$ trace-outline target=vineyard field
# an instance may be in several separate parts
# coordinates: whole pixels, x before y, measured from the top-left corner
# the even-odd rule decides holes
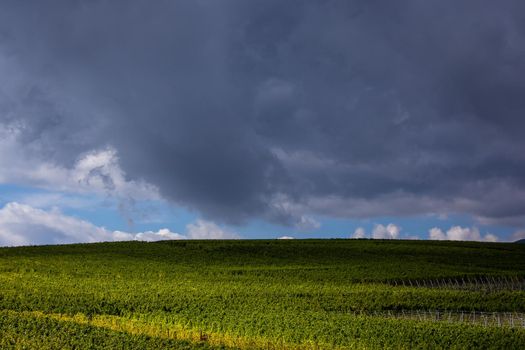
[[[258,240],[127,242],[0,248],[0,349],[310,349],[442,348],[475,349],[525,349],[525,245],[505,243],[361,240],[329,240]]]

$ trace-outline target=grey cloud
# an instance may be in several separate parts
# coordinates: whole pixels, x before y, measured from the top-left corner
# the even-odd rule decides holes
[[[257,217],[292,225],[307,213],[354,217],[454,212],[468,213],[486,220],[525,225],[523,202],[525,171],[525,118],[525,7],[520,0],[444,2],[431,3],[418,1],[171,1],[134,1],[56,1],[52,3],[5,1],[0,5],[0,56],[5,67],[11,68],[14,83],[0,85],[0,122],[23,124],[19,142],[54,161],[71,164],[80,153],[109,144],[117,150],[124,170],[130,178],[144,180],[158,187],[164,197],[218,220],[235,223]],[[335,209],[334,202],[346,207]]]

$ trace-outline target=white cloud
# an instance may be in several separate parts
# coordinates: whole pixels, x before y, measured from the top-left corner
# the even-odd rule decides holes
[[[187,225],[187,230],[186,234],[175,233],[165,228],[158,231],[149,231],[134,233],[119,231],[111,231],[103,227],[97,226],[87,221],[63,214],[57,209],[45,210],[34,208],[28,205],[11,202],[0,209],[0,246],[9,246],[43,244],[83,243],[89,242],[133,240],[149,241],[181,239],[215,239],[238,238],[237,234],[222,229],[212,222],[197,220],[196,223]]]
[[[362,227],[358,227],[354,232],[352,236],[352,238],[359,239],[366,238],[366,232],[364,228]]]
[[[392,223],[391,223],[386,226],[384,226],[380,224],[376,224],[373,229],[372,232],[372,237],[375,239],[397,239],[401,230],[401,228],[396,225]]]
[[[435,227],[429,230],[429,238],[432,240],[443,240],[466,241],[481,241],[494,242],[498,241],[498,237],[494,234],[488,233],[483,236],[480,234],[479,229],[475,227],[470,228],[468,227],[454,226],[445,232],[439,228]]]
[[[124,171],[120,167],[117,151],[110,147],[96,150],[80,155],[72,167],[68,168],[38,158],[25,148],[18,139],[20,133],[19,126],[0,124],[0,183],[6,183],[30,186],[51,190],[57,192],[110,195],[119,198],[148,199],[160,199],[158,189],[153,185],[140,181],[127,181]]]
[[[111,232],[102,227],[98,227],[86,221],[64,215],[56,209],[46,211],[14,202],[5,205],[0,211],[0,245],[7,245],[48,244],[59,243],[90,242],[114,240],[115,235]],[[119,233],[118,237],[121,239],[133,239],[132,235],[127,235],[123,233]]]
[[[277,239],[284,240],[290,240],[295,239],[295,237],[289,236],[282,236]]]
[[[446,235],[440,228],[434,227],[429,230],[429,239],[434,240],[443,240],[447,239],[446,236]]]
[[[133,236],[135,240],[147,241],[166,240],[174,240],[187,239],[187,236],[172,232],[168,229],[164,228],[156,232],[152,231],[147,231],[138,233]]]
[[[235,233],[221,228],[213,222],[202,220],[198,220],[194,223],[191,223],[186,226],[187,233],[187,237],[191,239],[237,239],[240,237]]]
[[[514,232],[512,236],[512,240],[515,241],[523,239],[525,239],[525,230],[519,230],[515,232]]]
[[[93,201],[95,197],[113,202],[117,205],[120,213],[130,222],[135,221],[131,218],[144,215],[137,211],[136,202],[141,201],[150,201],[163,202],[158,190],[155,186],[142,181],[129,181],[120,166],[117,151],[110,147],[91,151],[83,154],[69,167],[64,167],[41,159],[33,153],[18,139],[20,132],[19,127],[0,123],[0,183],[27,186],[51,191],[51,193],[24,194],[9,198],[8,200],[29,204],[34,207],[47,208],[57,205],[63,207],[74,208],[85,207]]]

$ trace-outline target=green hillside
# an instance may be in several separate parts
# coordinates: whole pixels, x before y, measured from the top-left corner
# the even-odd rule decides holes
[[[168,241],[151,243],[133,242],[6,248],[0,248],[0,349],[7,349],[147,349],[230,348],[253,349],[410,348],[472,348],[525,349],[525,246],[519,244],[411,241],[347,240],[256,241]]]

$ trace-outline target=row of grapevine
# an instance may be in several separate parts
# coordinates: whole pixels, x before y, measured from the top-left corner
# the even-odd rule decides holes
[[[408,346],[415,347],[440,348],[463,347],[469,344],[476,344],[478,348],[494,348],[519,349],[525,340],[525,332],[518,332],[514,329],[505,327],[487,328],[477,325],[458,325],[406,319],[392,319],[380,316],[358,315],[347,317],[326,327],[320,332],[308,328],[308,324],[300,324],[311,334],[306,338],[298,339],[287,333],[274,337],[225,331],[204,333],[203,329],[189,329],[183,326],[162,322],[158,319],[129,318],[102,316],[95,316],[92,320],[80,315],[72,317],[55,314],[48,315],[36,312],[20,312],[0,311],[0,338],[4,339],[0,345],[16,344],[22,340],[31,342],[34,349],[37,344],[43,349],[42,344],[61,344],[74,345],[81,348],[91,348],[94,344],[107,346],[113,344],[113,348],[131,349],[135,348],[150,349],[157,347],[173,349],[205,348],[214,349],[287,349],[291,350],[365,348],[403,348]]]
[[[487,327],[510,327],[525,328],[525,313],[515,312],[491,312],[475,311],[441,310],[386,310],[368,312],[367,311],[353,312],[354,315],[367,315],[381,317],[385,317],[397,319],[409,319],[421,321],[434,321],[454,323],[463,323],[479,325]]]
[[[479,291],[485,291],[489,292],[506,290],[519,291],[525,291],[525,279],[517,276],[467,276],[463,277],[447,277],[433,279],[397,280],[387,280],[384,283],[394,286],[415,287],[449,289],[457,289]]]
[[[519,348],[524,342],[524,330],[520,322],[525,309],[525,291],[514,288],[484,289],[442,287],[425,289],[425,283],[432,284],[445,278],[436,276],[454,276],[458,279],[480,277],[489,262],[495,263],[489,275],[511,284],[518,283],[509,276],[523,276],[525,250],[506,245],[485,247],[477,244],[434,243],[427,245],[411,242],[310,241],[306,242],[245,241],[239,242],[190,242],[146,243],[135,242],[0,249],[0,311],[6,313],[13,312],[32,322],[48,324],[74,324],[84,331],[89,327],[130,335],[244,349],[261,348],[295,349],[404,347],[408,344],[433,344],[440,349],[473,342],[489,348],[501,344],[508,348]],[[17,317],[8,317],[4,323],[3,334],[17,334],[9,324]],[[35,326],[34,337],[48,338],[45,328]],[[458,263],[453,265],[449,257],[441,257],[450,250]],[[16,335],[17,342],[25,342],[22,335]],[[382,281],[404,281],[401,285]]]
[[[36,317],[29,314],[0,311],[0,349],[4,350],[19,349],[49,350],[64,349],[123,349],[130,350],[165,349],[182,350],[199,349],[206,350],[221,349],[226,350],[225,346],[215,346],[205,343],[195,343],[183,340],[176,340],[159,337],[154,337],[141,333],[132,334],[128,332],[117,331],[102,327],[58,320],[51,317]]]

